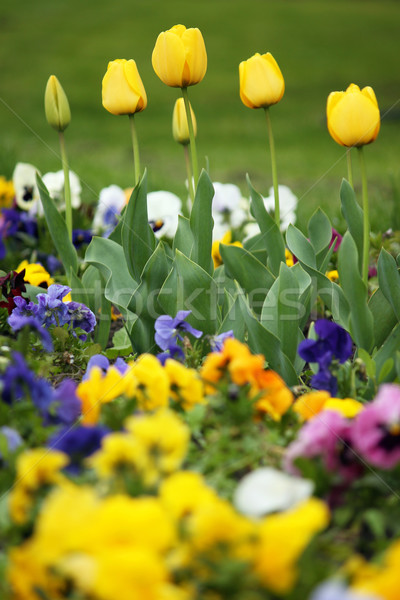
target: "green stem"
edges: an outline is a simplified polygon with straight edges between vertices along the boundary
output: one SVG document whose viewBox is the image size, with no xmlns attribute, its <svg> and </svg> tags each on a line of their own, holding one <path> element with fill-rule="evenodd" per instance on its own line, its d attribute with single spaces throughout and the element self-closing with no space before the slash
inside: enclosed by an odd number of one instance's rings
<svg viewBox="0 0 400 600">
<path fill-rule="evenodd" d="M 349 183 L 353 188 L 353 176 L 352 165 L 351 152 L 351 148 L 348 148 L 346 152 L 347 157 L 347 161 L 348 179 Z"/>
<path fill-rule="evenodd" d="M 189 133 L 191 156 L 192 168 L 194 183 L 194 190 L 196 191 L 198 180 L 198 175 L 199 171 L 198 166 L 198 162 L 196 144 L 193 124 L 188 95 L 187 87 L 181 88 L 182 94 L 184 100 L 185 108 L 187 118 Z"/>
<path fill-rule="evenodd" d="M 366 172 L 363 150 L 363 146 L 358 148 L 359 154 L 360 166 L 362 181 L 363 216 L 363 249 L 362 272 L 363 281 L 367 287 L 368 284 L 369 255 L 370 224 L 369 221 L 369 209 L 368 194 Z"/>
<path fill-rule="evenodd" d="M 131 132 L 133 151 L 134 160 L 135 180 L 135 187 L 139 183 L 140 177 L 140 164 L 139 147 L 138 138 L 134 118 L 134 114 L 130 114 L 129 116 Z"/>
<path fill-rule="evenodd" d="M 188 183 L 190 199 L 188 199 L 187 207 L 184 203 L 184 205 L 188 214 L 187 216 L 190 216 L 191 208 L 194 201 L 194 197 L 195 195 L 194 190 L 193 179 L 193 175 L 192 171 L 188 145 L 187 144 L 183 145 L 184 151 Z"/>
<path fill-rule="evenodd" d="M 65 143 L 64 133 L 60 131 L 59 133 L 60 149 L 61 154 L 62 164 L 64 175 L 64 194 L 66 210 L 66 223 L 69 236 L 72 243 L 72 231 L 73 227 L 72 222 L 72 214 L 71 193 L 70 186 L 69 169 L 67 156 L 66 152 Z"/>
<path fill-rule="evenodd" d="M 274 139 L 272 131 L 271 121 L 268 107 L 266 107 L 265 110 L 270 148 L 271 162 L 273 183 L 275 203 L 275 220 L 277 224 L 280 230 L 280 217 L 279 196 L 279 192 L 277 172 L 276 160 Z"/>
</svg>

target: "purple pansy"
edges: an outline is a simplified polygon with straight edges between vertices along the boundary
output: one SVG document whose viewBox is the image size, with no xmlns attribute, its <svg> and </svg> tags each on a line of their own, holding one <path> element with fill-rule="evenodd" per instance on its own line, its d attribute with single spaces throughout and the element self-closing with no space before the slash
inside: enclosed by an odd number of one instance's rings
<svg viewBox="0 0 400 600">
<path fill-rule="evenodd" d="M 210 345 L 213 352 L 221 352 L 223 349 L 224 343 L 227 338 L 234 338 L 234 335 L 233 330 L 229 330 L 229 331 L 221 333 L 210 338 Z"/>
<path fill-rule="evenodd" d="M 99 367 L 105 374 L 110 366 L 110 363 L 107 357 L 101 354 L 96 354 L 91 357 L 88 362 L 87 366 L 86 371 L 82 378 L 83 381 L 89 379 L 90 376 L 90 372 L 93 367 Z M 113 366 L 118 369 L 121 374 L 124 374 L 128 368 L 127 363 L 120 357 L 118 357 L 115 362 Z"/>
<path fill-rule="evenodd" d="M 7 446 L 7 452 L 13 452 L 24 443 L 19 433 L 14 429 L 7 426 L 2 426 L 0 429 L 0 435 L 4 436 L 6 440 Z M 2 458 L 1 451 L 0 454 L 0 462 Z"/>
<path fill-rule="evenodd" d="M 61 451 L 67 454 L 70 458 L 70 462 L 66 469 L 71 473 L 76 474 L 80 471 L 82 462 L 84 459 L 100 449 L 102 438 L 111 431 L 103 426 L 80 426 L 62 429 L 50 438 L 47 445 L 52 449 Z"/>
<path fill-rule="evenodd" d="M 82 405 L 81 400 L 77 397 L 76 392 L 77 384 L 70 379 L 64 379 L 54 391 L 53 396 L 53 407 L 55 410 L 55 419 L 57 423 L 61 423 L 65 425 L 71 425 L 78 419 L 81 414 Z"/>
<path fill-rule="evenodd" d="M 54 325 L 62 327 L 64 324 L 69 322 L 67 303 L 63 302 L 63 298 L 71 291 L 70 287 L 57 284 L 53 284 L 48 287 L 47 293 L 41 293 L 37 295 L 38 305 L 37 314 L 47 328 L 48 326 Z"/>
<path fill-rule="evenodd" d="M 197 338 L 202 337 L 203 332 L 194 328 L 188 323 L 185 320 L 191 312 L 180 310 L 174 318 L 168 315 L 162 315 L 158 317 L 155 323 L 155 341 L 160 348 L 165 351 L 176 348 L 178 339 L 182 341 L 183 339 L 182 333 L 184 332 L 192 335 Z"/>
<path fill-rule="evenodd" d="M 381 386 L 379 392 L 374 401 L 367 405 L 357 416 L 353 426 L 352 440 L 355 447 L 370 464 L 385 469 L 390 469 L 400 463 L 400 386 L 393 384 L 386 384 Z"/>
<path fill-rule="evenodd" d="M 41 340 L 44 349 L 48 352 L 52 352 L 54 348 L 51 336 L 49 332 L 45 328 L 37 317 L 33 315 L 29 316 L 19 315 L 13 314 L 17 311 L 15 309 L 7 320 L 14 332 L 19 331 L 25 327 L 29 327 L 30 329 L 35 330 L 38 334 Z"/>
<path fill-rule="evenodd" d="M 85 305 L 81 303 L 71 301 L 65 304 L 67 308 L 68 316 L 66 322 L 70 323 L 73 329 L 79 328 L 87 333 L 93 332 L 96 324 L 96 318 L 93 312 Z M 84 341 L 87 339 L 87 335 L 82 334 L 78 337 Z"/>
</svg>

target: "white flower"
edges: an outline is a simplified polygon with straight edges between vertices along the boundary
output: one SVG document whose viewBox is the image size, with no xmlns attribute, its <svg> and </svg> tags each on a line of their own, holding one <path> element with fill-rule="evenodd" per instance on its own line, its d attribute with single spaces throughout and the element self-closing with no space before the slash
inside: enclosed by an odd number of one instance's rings
<svg viewBox="0 0 400 600">
<path fill-rule="evenodd" d="M 370 595 L 366 595 L 362 592 L 358 590 L 353 590 L 347 587 L 343 581 L 339 579 L 331 579 L 324 582 L 315 588 L 309 600 L 380 600 L 380 597 Z"/>
<path fill-rule="evenodd" d="M 117 217 L 121 212 L 126 203 L 126 196 L 124 190 L 117 185 L 110 185 L 100 191 L 98 204 L 94 216 L 92 228 L 95 233 L 101 233 L 105 231 L 109 234 L 114 228 L 117 223 Z"/>
<path fill-rule="evenodd" d="M 289 225 L 296 223 L 296 210 L 298 202 L 298 198 L 293 193 L 288 186 L 283 185 L 279 185 L 280 225 L 281 231 L 286 231 Z M 275 204 L 274 190 L 272 186 L 269 191 L 269 196 L 264 198 L 263 199 L 266 210 L 274 217 Z M 244 241 L 260 233 L 259 225 L 255 222 L 250 222 L 245 226 L 244 231 L 245 236 Z"/>
<path fill-rule="evenodd" d="M 213 241 L 221 239 L 226 232 L 231 229 L 240 227 L 247 218 L 247 201 L 243 198 L 239 187 L 233 184 L 228 183 L 224 184 L 219 182 L 213 182 L 214 191 L 214 195 L 212 203 L 212 215 L 214 220 Z"/>
<path fill-rule="evenodd" d="M 65 210 L 64 193 L 64 174 L 63 170 L 55 172 L 48 172 L 43 177 L 43 181 L 46 186 L 50 196 L 55 200 L 61 210 Z M 70 188 L 71 194 L 71 204 L 73 208 L 79 208 L 81 204 L 81 200 L 80 196 L 82 190 L 79 178 L 74 172 L 70 170 L 69 173 Z"/>
<path fill-rule="evenodd" d="M 224 184 L 219 182 L 213 182 L 214 191 L 214 195 L 212 203 L 212 211 L 220 213 L 227 211 L 230 212 L 238 208 L 242 199 L 242 195 L 238 186 L 228 183 Z"/>
<path fill-rule="evenodd" d="M 312 494 L 314 486 L 313 481 L 292 476 L 272 468 L 265 467 L 257 469 L 244 477 L 239 483 L 235 491 L 233 501 L 238 511 L 250 517 L 261 517 L 266 514 L 277 511 L 287 510 L 293 507 L 300 502 L 309 498 Z"/>
<path fill-rule="evenodd" d="M 182 203 L 179 197 L 172 193 L 167 191 L 157 191 L 153 192 L 150 192 L 147 197 L 148 219 L 157 238 L 165 236 L 169 238 L 173 238 L 176 232 L 178 225 L 178 217 L 182 207 Z"/>
<path fill-rule="evenodd" d="M 24 210 L 29 210 L 40 200 L 39 191 L 36 182 L 36 173 L 40 174 L 36 167 L 28 163 L 18 162 L 15 167 L 12 178 L 16 196 L 16 200 L 18 207 Z"/>
</svg>

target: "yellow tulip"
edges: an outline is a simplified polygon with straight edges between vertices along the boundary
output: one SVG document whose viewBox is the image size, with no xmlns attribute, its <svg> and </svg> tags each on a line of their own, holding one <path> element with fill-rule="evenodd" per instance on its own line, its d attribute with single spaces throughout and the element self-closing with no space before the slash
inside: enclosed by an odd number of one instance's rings
<svg viewBox="0 0 400 600">
<path fill-rule="evenodd" d="M 117 59 L 109 62 L 107 70 L 102 82 L 102 101 L 104 108 L 114 115 L 129 115 L 144 110 L 147 105 L 147 95 L 134 60 Z"/>
<path fill-rule="evenodd" d="M 348 147 L 359 147 L 373 142 L 376 138 L 380 129 L 380 113 L 375 93 L 371 87 L 365 87 L 361 90 L 357 85 L 351 84 L 345 92 L 341 91 L 332 92 L 328 97 L 327 104 L 327 123 L 329 132 L 332 137 L 338 144 Z"/>
<path fill-rule="evenodd" d="M 176 25 L 169 30 L 159 34 L 152 55 L 152 65 L 158 77 L 166 84 L 172 87 L 186 87 L 199 83 L 203 78 L 206 72 L 207 66 L 207 56 L 204 41 L 201 33 L 198 28 L 191 28 L 187 29 L 182 25 Z"/>
<path fill-rule="evenodd" d="M 59 81 L 56 76 L 51 75 L 47 83 L 45 93 L 45 112 L 48 123 L 55 129 L 60 132 L 64 131 L 71 121 L 71 113 L 67 97 Z"/>
<path fill-rule="evenodd" d="M 185 106 L 183 98 L 178 98 L 175 104 L 173 113 L 172 128 L 174 140 L 179 143 L 186 145 L 190 142 L 189 130 Z M 194 132 L 195 137 L 197 134 L 197 126 L 195 116 L 191 106 L 190 107 L 192 120 Z"/>
<path fill-rule="evenodd" d="M 263 55 L 257 53 L 247 60 L 240 63 L 239 67 L 240 89 L 240 98 L 245 105 L 250 108 L 266 108 L 279 102 L 283 96 L 285 89 L 285 82 L 279 67 L 272 55 L 269 52 Z"/>
</svg>

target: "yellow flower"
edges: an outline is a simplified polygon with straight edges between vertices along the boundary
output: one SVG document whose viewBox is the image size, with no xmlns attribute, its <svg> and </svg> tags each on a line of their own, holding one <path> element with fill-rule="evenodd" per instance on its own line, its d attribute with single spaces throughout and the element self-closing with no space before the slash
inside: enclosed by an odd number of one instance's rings
<svg viewBox="0 0 400 600">
<path fill-rule="evenodd" d="M 117 474 L 120 469 L 128 468 L 135 470 L 137 464 L 140 462 L 141 452 L 140 446 L 135 438 L 130 434 L 118 432 L 108 434 L 104 439 L 103 437 L 101 449 L 87 459 L 87 464 L 95 469 L 95 470 L 101 478 L 108 478 Z"/>
<path fill-rule="evenodd" d="M 327 124 L 329 132 L 333 139 L 339 144 L 347 147 L 360 146 L 368 144 L 374 141 L 379 133 L 380 125 L 380 113 L 375 93 L 371 87 L 365 87 L 361 90 L 357 85 L 351 84 L 345 92 L 341 91 L 330 92 L 327 102 Z"/>
<path fill-rule="evenodd" d="M 199 83 L 203 78 L 206 72 L 207 66 L 207 56 L 204 41 L 201 33 L 198 28 L 191 28 L 187 29 L 182 25 L 177 25 L 168 30 L 159 34 L 152 55 L 152 65 L 158 77 L 166 84 L 172 87 L 186 87 Z"/>
<path fill-rule="evenodd" d="M 294 260 L 293 255 L 286 247 L 285 249 L 285 259 L 287 266 L 292 267 L 294 264 Z"/>
<path fill-rule="evenodd" d="M 124 426 L 135 438 L 140 448 L 140 461 L 138 467 L 143 480 L 146 485 L 154 485 L 162 476 L 167 475 L 179 469 L 186 455 L 190 436 L 190 430 L 176 414 L 167 409 L 162 409 L 152 415 L 135 416 L 128 418 Z"/>
<path fill-rule="evenodd" d="M 110 402 L 116 398 L 126 393 L 134 384 L 131 372 L 128 368 L 125 374 L 121 374 L 117 367 L 110 366 L 105 375 L 100 367 L 94 366 L 90 371 L 88 378 L 80 383 L 77 388 L 76 394 L 82 402 L 82 423 L 88 425 L 92 425 L 97 423 L 99 418 L 102 404 Z"/>
<path fill-rule="evenodd" d="M 143 354 L 134 362 L 129 364 L 129 369 L 131 374 L 137 382 L 136 396 L 139 408 L 150 411 L 159 408 L 168 406 L 169 390 L 169 382 L 167 374 L 159 361 L 154 355 L 148 354 Z"/>
<path fill-rule="evenodd" d="M 104 108 L 114 115 L 127 115 L 142 111 L 147 107 L 147 96 L 135 62 L 134 60 L 117 59 L 108 63 L 107 71 L 102 82 L 102 101 Z"/>
<path fill-rule="evenodd" d="M 339 274 L 337 270 L 333 270 L 326 272 L 326 275 L 331 281 L 336 282 L 339 278 Z"/>
<path fill-rule="evenodd" d="M 15 270 L 20 273 L 24 268 L 25 271 L 24 281 L 32 285 L 36 286 L 47 287 L 53 284 L 54 280 L 41 264 L 37 263 L 33 263 L 29 264 L 27 260 L 23 260 L 18 266 Z"/>
<path fill-rule="evenodd" d="M 12 204 L 13 200 L 15 196 L 15 191 L 14 186 L 12 181 L 8 181 L 4 176 L 0 176 L 0 208 L 9 208 Z"/>
<path fill-rule="evenodd" d="M 60 132 L 64 131 L 71 121 L 71 114 L 68 100 L 64 90 L 56 76 L 51 75 L 47 83 L 45 93 L 45 112 L 48 123 L 55 129 Z"/>
<path fill-rule="evenodd" d="M 238 241 L 234 242 L 231 242 L 232 238 L 232 234 L 231 231 L 227 231 L 224 235 L 221 240 L 217 240 L 213 242 L 212 247 L 212 258 L 214 263 L 214 267 L 216 268 L 221 265 L 223 261 L 220 254 L 220 243 L 231 246 L 243 247 L 242 243 Z"/>
<path fill-rule="evenodd" d="M 315 391 L 303 395 L 293 404 L 293 410 L 304 420 L 309 420 L 324 410 L 330 410 L 338 412 L 347 418 L 352 418 L 358 414 L 363 408 L 363 404 L 351 398 L 342 399 L 336 398 L 332 398 L 328 392 L 324 391 Z"/>
<path fill-rule="evenodd" d="M 197 404 L 204 403 L 204 394 L 203 383 L 196 370 L 187 368 L 178 361 L 171 359 L 167 359 L 164 369 L 168 376 L 171 390 L 170 395 L 173 400 L 182 405 L 185 410 L 190 410 Z"/>
<path fill-rule="evenodd" d="M 280 420 L 281 416 L 286 412 L 292 404 L 294 398 L 292 393 L 283 380 L 277 373 L 269 369 L 267 370 L 261 370 L 255 373 L 255 383 L 252 387 L 252 397 L 256 396 L 255 409 L 261 413 L 266 413 L 276 421 Z"/>
<path fill-rule="evenodd" d="M 382 565 L 370 564 L 361 562 L 352 585 L 350 589 L 363 594 L 376 596 L 384 600 L 398 600 L 399 592 L 400 553 L 400 540 L 396 540 L 387 550 Z"/>
<path fill-rule="evenodd" d="M 172 128 L 173 136 L 175 141 L 183 145 L 187 145 L 190 141 L 188 124 L 184 101 L 184 98 L 178 98 L 175 104 L 173 113 Z M 195 115 L 190 104 L 191 114 L 194 132 L 194 136 L 198 135 L 197 134 L 197 125 Z"/>
<path fill-rule="evenodd" d="M 274 592 L 281 594 L 288 592 L 294 586 L 297 576 L 296 562 L 314 535 L 328 525 L 329 519 L 329 512 L 327 506 L 319 499 L 311 498 L 289 511 L 266 517 L 259 527 L 259 539 L 254 562 L 254 569 L 263 584 Z"/>
<path fill-rule="evenodd" d="M 203 478 L 199 473 L 188 471 L 179 471 L 174 473 L 162 481 L 159 490 L 160 500 L 168 512 L 176 520 L 180 520 L 189 516 L 195 512 L 201 507 L 216 501 L 217 497 L 213 489 L 207 486 Z"/>
<path fill-rule="evenodd" d="M 240 63 L 239 67 L 240 87 L 240 98 L 245 105 L 250 108 L 266 108 L 279 102 L 283 96 L 285 89 L 285 82 L 279 67 L 272 55 L 269 52 L 263 55 L 257 53 L 249 59 Z"/>
</svg>

